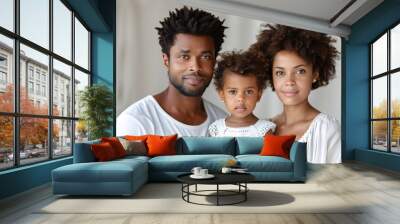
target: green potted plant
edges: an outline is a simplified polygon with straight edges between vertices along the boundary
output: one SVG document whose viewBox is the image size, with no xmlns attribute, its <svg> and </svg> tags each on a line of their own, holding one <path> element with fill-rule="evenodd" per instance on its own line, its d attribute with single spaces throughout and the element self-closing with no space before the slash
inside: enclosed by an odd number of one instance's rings
<svg viewBox="0 0 400 224">
<path fill-rule="evenodd" d="M 91 140 L 111 135 L 108 131 L 112 126 L 113 100 L 113 95 L 109 88 L 104 85 L 100 84 L 95 84 L 87 87 L 79 93 L 79 105 L 81 108 L 81 117 L 83 121 L 81 124 L 84 124 L 87 128 L 88 136 L 89 140 Z"/>
</svg>

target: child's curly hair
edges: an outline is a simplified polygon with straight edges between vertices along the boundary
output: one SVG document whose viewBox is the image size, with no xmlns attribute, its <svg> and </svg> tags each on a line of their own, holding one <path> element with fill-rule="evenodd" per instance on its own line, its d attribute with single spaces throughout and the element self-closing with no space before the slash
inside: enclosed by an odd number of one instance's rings
<svg viewBox="0 0 400 224">
<path fill-rule="evenodd" d="M 248 51 L 244 52 L 240 51 L 231 51 L 227 52 L 224 52 L 219 55 L 214 73 L 214 84 L 217 90 L 222 90 L 223 86 L 223 82 L 224 72 L 228 70 L 243 76 L 248 76 L 252 75 L 256 76 L 258 89 L 262 90 L 265 89 L 267 85 L 267 76 L 265 63 L 266 63 L 265 59 L 263 60 L 253 53 Z"/>
<path fill-rule="evenodd" d="M 316 82 L 312 84 L 312 89 L 315 89 L 321 86 L 327 85 L 331 79 L 333 79 L 335 75 L 335 60 L 338 56 L 338 52 L 332 44 L 336 41 L 325 34 L 306 30 L 289 27 L 281 25 L 276 25 L 274 26 L 267 24 L 265 29 L 257 36 L 257 42 L 250 46 L 250 51 L 262 58 L 271 62 L 266 64 L 268 67 L 268 78 L 271 82 L 272 89 L 274 90 L 272 83 L 272 63 L 274 58 L 277 53 L 283 50 L 291 51 L 295 52 L 307 62 L 311 64 L 313 68 L 313 70 L 318 72 L 319 76 Z"/>
</svg>

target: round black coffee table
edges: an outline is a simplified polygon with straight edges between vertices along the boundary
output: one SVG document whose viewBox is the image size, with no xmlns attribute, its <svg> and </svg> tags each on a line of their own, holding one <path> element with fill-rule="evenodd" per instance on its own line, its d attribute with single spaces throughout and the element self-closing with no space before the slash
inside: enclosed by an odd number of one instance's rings
<svg viewBox="0 0 400 224">
<path fill-rule="evenodd" d="M 190 203 L 202 205 L 218 205 L 216 206 L 237 204 L 247 200 L 247 193 L 249 190 L 246 184 L 255 180 L 255 178 L 253 175 L 246 173 L 230 173 L 226 174 L 218 173 L 213 174 L 215 177 L 211 179 L 194 179 L 190 177 L 191 173 L 186 174 L 178 175 L 177 180 L 182 183 L 182 199 L 187 202 Z M 190 200 L 190 196 L 216 197 L 216 204 L 209 204 L 197 203 Z M 221 197 L 231 197 L 234 196 L 241 196 L 239 200 L 229 203 L 221 203 Z M 198 190 L 196 185 L 216 185 L 216 190 Z M 238 186 L 237 190 L 228 190 L 220 189 L 220 185 L 234 185 Z M 190 186 L 194 186 L 192 185 L 196 186 L 194 191 L 190 191 Z M 210 192 L 215 192 L 215 194 L 205 194 Z"/>
</svg>

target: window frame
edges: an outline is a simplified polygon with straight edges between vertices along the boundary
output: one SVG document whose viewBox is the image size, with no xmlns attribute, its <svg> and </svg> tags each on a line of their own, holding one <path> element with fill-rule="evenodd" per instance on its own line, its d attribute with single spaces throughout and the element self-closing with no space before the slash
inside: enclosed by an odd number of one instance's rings
<svg viewBox="0 0 400 224">
<path fill-rule="evenodd" d="M 71 81 L 72 86 L 70 90 L 72 94 L 71 104 L 74 105 L 76 92 L 74 87 L 75 77 L 75 69 L 79 70 L 87 75 L 89 80 L 88 86 L 92 85 L 91 53 L 92 43 L 91 44 L 92 31 L 79 15 L 72 8 L 65 0 L 59 0 L 71 13 L 70 24 L 71 22 L 71 58 L 68 59 L 54 52 L 53 37 L 53 26 L 54 22 L 53 11 L 53 0 L 48 0 L 49 6 L 49 44 L 47 49 L 20 35 L 20 0 L 13 0 L 14 19 L 13 26 L 14 30 L 12 31 L 0 26 L 0 34 L 13 40 L 13 61 L 10 75 L 12 75 L 14 80 L 13 107 L 13 112 L 4 112 L 0 111 L 0 116 L 9 117 L 13 118 L 13 165 L 9 167 L 0 168 L 0 172 L 25 166 L 27 166 L 52 160 L 73 156 L 75 139 L 75 127 L 79 117 L 75 117 L 75 108 L 71 107 L 71 114 L 64 116 L 57 116 L 53 114 L 53 99 L 54 95 L 53 90 L 53 77 L 54 75 L 53 60 L 57 60 L 71 67 Z M 20 45 L 22 44 L 48 56 L 48 76 L 46 82 L 45 95 L 48 95 L 48 111 L 46 115 L 21 113 L 20 108 L 20 87 L 21 83 L 20 76 Z M 48 125 L 47 147 L 48 155 L 38 162 L 34 162 L 21 164 L 20 153 L 20 118 L 43 118 L 47 119 Z M 57 120 L 62 121 L 71 122 L 71 141 L 70 143 L 71 153 L 67 155 L 57 156 L 52 155 L 54 151 L 53 142 L 53 125 Z M 81 23 L 88 32 L 88 70 L 75 63 L 75 18 Z M 26 82 L 32 81 L 34 86 L 34 91 L 36 91 L 35 86 L 36 82 L 42 84 L 41 75 L 43 71 L 39 73 L 39 80 L 36 79 L 36 69 L 33 69 L 33 78 L 32 80 L 29 71 L 26 75 Z M 27 71 L 32 67 L 27 63 Z M 42 97 L 42 94 L 37 95 Z"/>
<path fill-rule="evenodd" d="M 400 117 L 393 117 L 391 109 L 392 105 L 391 92 L 392 88 L 391 83 L 392 75 L 394 75 L 400 71 L 400 67 L 395 68 L 391 70 L 391 50 L 392 52 L 391 43 L 391 30 L 397 26 L 400 26 L 400 21 L 397 21 L 386 29 L 368 44 L 369 50 L 369 113 L 369 150 L 384 152 L 394 154 L 400 154 L 400 152 L 396 152 L 392 151 L 392 129 L 391 125 L 392 121 L 400 121 Z M 386 118 L 373 118 L 373 89 L 374 91 L 373 84 L 374 80 L 382 77 L 386 77 L 387 95 L 387 104 L 386 106 L 387 114 Z M 382 73 L 376 74 L 374 77 L 373 70 L 373 44 L 386 34 L 387 36 L 387 64 L 386 71 Z M 386 136 L 387 134 L 386 143 L 386 151 L 374 148 L 373 123 L 375 121 L 386 121 Z"/>
</svg>

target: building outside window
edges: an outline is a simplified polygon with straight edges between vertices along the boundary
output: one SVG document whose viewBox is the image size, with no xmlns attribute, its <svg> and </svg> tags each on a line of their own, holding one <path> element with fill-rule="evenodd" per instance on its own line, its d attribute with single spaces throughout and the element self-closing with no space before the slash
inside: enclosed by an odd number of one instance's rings
<svg viewBox="0 0 400 224">
<path fill-rule="evenodd" d="M 370 91 L 371 99 L 371 114 L 370 119 L 371 129 L 371 149 L 393 153 L 400 153 L 400 93 L 399 89 L 400 83 L 400 24 L 397 24 L 390 28 L 370 44 L 371 66 L 371 72 L 370 77 L 371 87 Z"/>
<path fill-rule="evenodd" d="M 12 4 L 0 10 L 14 9 L 9 12 L 19 22 L 16 29 L 9 30 L 6 26 L 7 32 L 0 29 L 0 98 L 5 99 L 0 101 L 0 121 L 3 130 L 0 134 L 0 161 L 0 170 L 9 169 L 29 164 L 42 162 L 56 158 L 72 155 L 73 142 L 87 140 L 86 127 L 79 124 L 79 115 L 70 105 L 79 102 L 79 92 L 83 84 L 87 86 L 90 82 L 81 83 L 82 73 L 85 80 L 90 80 L 90 33 L 87 27 L 78 17 L 72 9 L 65 1 L 57 0 L 37 0 L 33 1 L 20 1 L 17 5 L 12 1 L 7 1 L 3 4 Z M 12 59 L 18 56 L 19 62 L 18 75 L 13 73 L 17 63 Z M 14 76 L 18 77 L 20 88 L 15 88 Z M 1 89 L 2 84 L 13 87 L 8 89 Z M 15 98 L 14 90 L 19 90 L 18 98 Z M 18 113 L 14 111 L 14 105 L 21 109 Z M 65 86 L 79 86 L 79 88 L 65 88 Z M 54 81 L 50 91 L 50 80 Z M 58 99 L 62 93 L 62 104 Z M 20 50 L 15 52 L 17 43 Z M 14 128 L 19 131 L 14 135 Z M 80 73 L 78 77 L 74 77 L 76 73 Z M 41 134 L 33 136 L 33 132 Z M 48 28 L 52 23 L 52 29 Z M 71 55 L 75 55 L 74 61 Z M 54 105 L 50 105 L 52 99 Z M 53 43 L 52 48 L 49 42 Z M 62 86 L 59 81 L 63 82 Z"/>
<path fill-rule="evenodd" d="M 46 86 L 42 85 L 42 96 L 46 97 Z"/>
<path fill-rule="evenodd" d="M 3 54 L 0 54 L 0 91 L 2 92 L 6 91 L 7 83 L 7 56 Z"/>
<path fill-rule="evenodd" d="M 33 81 L 34 77 L 34 70 L 32 66 L 29 66 L 29 72 L 28 70 L 29 78 L 30 79 L 32 79 Z"/>
<path fill-rule="evenodd" d="M 34 85 L 32 81 L 29 81 L 28 84 L 28 89 L 29 93 L 28 91 L 29 94 L 34 94 Z"/>
</svg>

